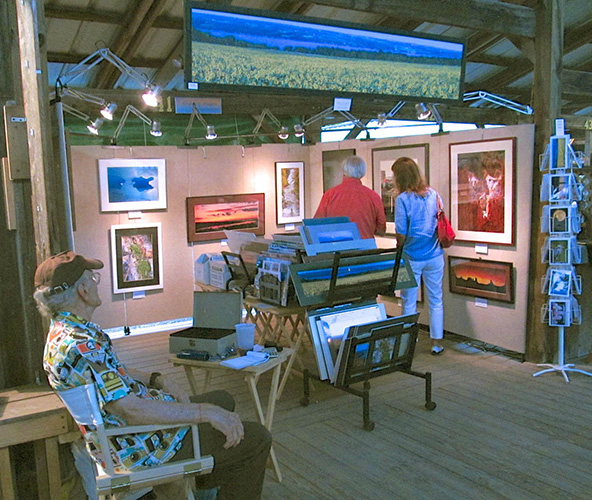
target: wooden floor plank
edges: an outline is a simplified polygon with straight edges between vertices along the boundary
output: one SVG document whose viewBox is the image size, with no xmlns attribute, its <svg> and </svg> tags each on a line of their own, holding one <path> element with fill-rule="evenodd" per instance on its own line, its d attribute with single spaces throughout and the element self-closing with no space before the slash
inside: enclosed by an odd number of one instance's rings
<svg viewBox="0 0 592 500">
<path fill-rule="evenodd" d="M 436 357 L 430 355 L 429 338 L 422 331 L 417 345 L 413 368 L 419 372 L 431 371 L 433 378 L 433 399 L 438 405 L 434 411 L 424 410 L 424 380 L 401 373 L 395 373 L 374 379 L 371 384 L 370 403 L 371 418 L 377 424 L 373 432 L 362 430 L 362 399 L 315 380 L 309 406 L 300 406 L 303 391 L 301 378 L 291 377 L 276 408 L 273 431 L 276 452 L 284 480 L 279 484 L 271 472 L 267 473 L 262 500 L 404 500 L 491 499 L 526 500 L 591 499 L 592 481 L 589 469 L 592 458 L 592 433 L 590 427 L 592 379 L 575 373 L 568 385 L 558 373 L 533 377 L 540 367 L 445 339 L 445 353 Z M 168 333 L 159 333 L 115 340 L 114 344 L 124 364 L 146 371 L 159 371 L 173 375 L 182 387 L 189 389 L 183 370 L 168 364 Z M 245 383 L 235 374 L 217 374 L 211 388 L 228 390 L 237 399 L 237 410 L 245 420 L 256 417 Z M 308 367 L 316 366 L 313 350 L 307 345 L 301 356 Z M 259 380 L 261 394 L 267 394 L 268 378 Z M 159 491 L 159 500 L 175 500 L 174 496 Z M 196 373 L 199 387 L 204 375 Z"/>
</svg>

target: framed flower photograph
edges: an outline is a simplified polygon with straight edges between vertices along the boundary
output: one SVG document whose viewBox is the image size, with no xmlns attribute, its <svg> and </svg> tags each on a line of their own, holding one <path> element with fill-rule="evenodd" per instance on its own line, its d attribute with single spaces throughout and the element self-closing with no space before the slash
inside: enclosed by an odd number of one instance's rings
<svg viewBox="0 0 592 500">
<path fill-rule="evenodd" d="M 141 211 L 167 209 L 165 159 L 99 159 L 99 183 L 101 212 Z"/>
<path fill-rule="evenodd" d="M 514 214 L 515 192 L 514 183 L 515 161 L 515 138 L 506 138 L 493 140 L 450 144 L 450 221 L 456 233 L 456 241 L 463 241 L 510 246 L 514 244 Z"/>
<path fill-rule="evenodd" d="M 220 240 L 226 237 L 225 230 L 235 230 L 253 233 L 259 235 L 265 235 L 265 193 L 255 193 L 253 194 L 241 194 L 210 196 L 190 197 L 186 199 L 187 231 L 188 242 L 194 242 Z"/>
<path fill-rule="evenodd" d="M 465 295 L 510 303 L 514 303 L 514 269 L 512 263 L 469 258 L 465 258 L 448 256 L 449 280 L 450 292 Z"/>
<path fill-rule="evenodd" d="M 111 236 L 111 249 L 113 288 L 113 294 L 150 290 L 163 288 L 162 236 L 160 223 L 141 225 L 113 225 L 110 230 Z"/>
<path fill-rule="evenodd" d="M 302 221 L 304 217 L 304 162 L 275 162 L 275 169 L 276 191 L 276 220 L 278 225 L 291 224 Z"/>
<path fill-rule="evenodd" d="M 394 162 L 399 158 L 406 157 L 413 159 L 417 164 L 426 181 L 429 185 L 429 143 L 421 144 L 389 147 L 385 148 L 376 148 L 372 150 L 372 169 L 373 189 L 381 196 L 386 216 L 387 228 L 386 233 L 395 234 L 395 201 L 397 194 L 393 179 L 393 174 L 391 168 Z"/>
</svg>

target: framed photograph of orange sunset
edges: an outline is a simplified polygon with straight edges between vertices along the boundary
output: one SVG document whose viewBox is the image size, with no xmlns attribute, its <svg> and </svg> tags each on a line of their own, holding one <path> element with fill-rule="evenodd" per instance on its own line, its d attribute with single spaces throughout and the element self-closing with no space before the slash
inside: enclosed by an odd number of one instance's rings
<svg viewBox="0 0 592 500">
<path fill-rule="evenodd" d="M 503 262 L 469 258 L 448 256 L 449 280 L 450 292 L 465 295 L 510 303 L 514 303 L 514 291 L 513 264 L 509 262 Z"/>
<path fill-rule="evenodd" d="M 243 231 L 261 235 L 265 235 L 265 193 L 255 193 L 253 194 L 241 194 L 210 196 L 190 197 L 186 199 L 187 217 L 187 232 L 188 242 L 194 242 L 220 240 L 225 238 L 225 230 Z"/>
</svg>

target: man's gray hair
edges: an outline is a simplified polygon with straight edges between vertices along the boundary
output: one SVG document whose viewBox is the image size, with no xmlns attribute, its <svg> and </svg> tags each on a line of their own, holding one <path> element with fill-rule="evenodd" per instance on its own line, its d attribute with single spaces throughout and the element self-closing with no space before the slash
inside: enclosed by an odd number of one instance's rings
<svg viewBox="0 0 592 500">
<path fill-rule="evenodd" d="M 343 163 L 343 171 L 345 176 L 353 178 L 360 179 L 365 176 L 367 167 L 365 161 L 361 157 L 353 155 L 346 158 Z"/>
<path fill-rule="evenodd" d="M 84 272 L 79 279 L 71 286 L 63 292 L 59 293 L 50 294 L 51 288 L 46 286 L 40 287 L 34 292 L 33 297 L 36 303 L 38 309 L 42 316 L 46 317 L 51 319 L 55 314 L 61 311 L 68 311 L 70 305 L 75 303 L 78 286 L 89 279 L 88 273 Z"/>
</svg>

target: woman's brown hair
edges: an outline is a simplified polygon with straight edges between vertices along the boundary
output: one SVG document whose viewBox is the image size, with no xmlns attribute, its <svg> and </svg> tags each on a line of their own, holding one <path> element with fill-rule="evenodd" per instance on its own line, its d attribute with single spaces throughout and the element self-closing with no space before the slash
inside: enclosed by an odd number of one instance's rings
<svg viewBox="0 0 592 500">
<path fill-rule="evenodd" d="M 423 196 L 428 192 L 428 186 L 420 172 L 417 164 L 413 159 L 406 157 L 401 157 L 394 162 L 391 168 L 394 176 L 394 180 L 398 190 L 400 193 L 408 191 Z"/>
</svg>

